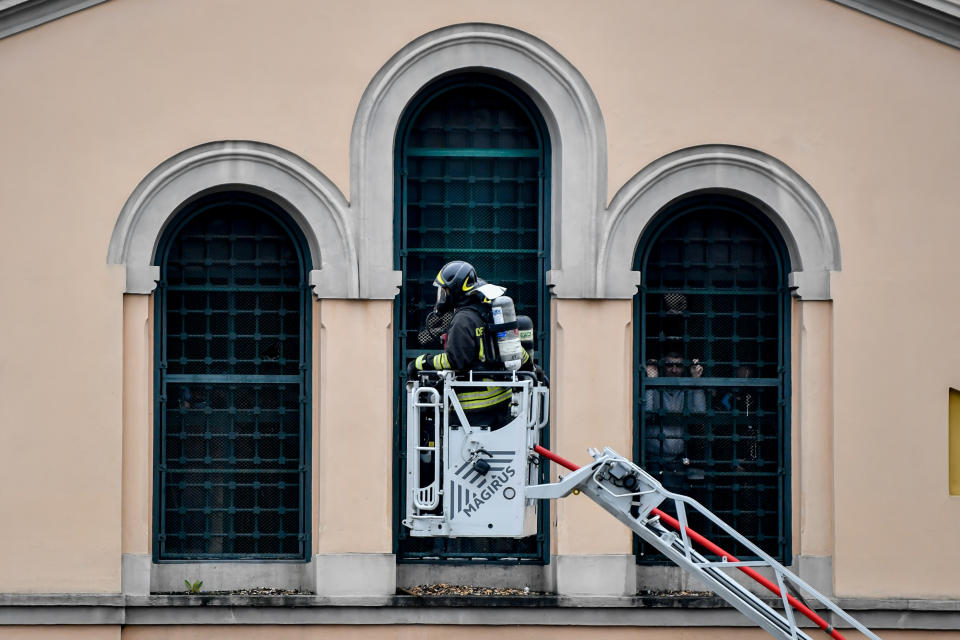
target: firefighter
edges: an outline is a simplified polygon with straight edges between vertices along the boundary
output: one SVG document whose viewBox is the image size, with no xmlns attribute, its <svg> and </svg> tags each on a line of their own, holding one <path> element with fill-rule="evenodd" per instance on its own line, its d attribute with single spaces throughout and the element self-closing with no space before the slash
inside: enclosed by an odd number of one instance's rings
<svg viewBox="0 0 960 640">
<path fill-rule="evenodd" d="M 487 328 L 492 322 L 490 300 L 481 290 L 488 284 L 479 279 L 473 266 L 463 261 L 453 261 L 443 266 L 433 283 L 437 290 L 436 312 L 441 315 L 452 310 L 454 314 L 446 336 L 443 353 L 433 355 L 423 354 L 411 361 L 407 368 L 408 378 L 414 378 L 420 371 L 443 370 L 465 371 L 503 369 L 503 365 L 494 359 L 493 344 Z M 495 428 L 505 425 L 510 419 L 509 410 L 512 394 L 510 387 L 488 387 L 484 389 L 462 391 L 457 395 L 471 425 L 488 425 Z M 534 365 L 528 353 L 523 350 L 521 370 L 534 371 Z"/>
</svg>

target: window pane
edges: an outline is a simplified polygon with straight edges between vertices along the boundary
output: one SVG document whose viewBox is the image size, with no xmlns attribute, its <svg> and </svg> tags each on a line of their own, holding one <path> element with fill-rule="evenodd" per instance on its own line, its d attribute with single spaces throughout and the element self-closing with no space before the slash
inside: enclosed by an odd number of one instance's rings
<svg viewBox="0 0 960 640">
<path fill-rule="evenodd" d="M 397 350 L 401 367 L 410 357 L 427 349 L 441 349 L 440 341 L 422 346 L 416 337 L 437 296 L 432 282 L 443 265 L 455 259 L 472 263 L 481 279 L 506 287 L 519 313 L 533 319 L 540 353 L 546 352 L 547 312 L 543 279 L 547 268 L 548 227 L 542 195 L 545 188 L 545 150 L 540 141 L 538 126 L 518 99 L 504 89 L 485 82 L 452 82 L 416 105 L 402 145 L 398 175 L 399 197 L 397 257 L 405 282 L 397 300 L 399 321 Z M 539 536 L 522 540 L 411 538 L 401 525 L 397 531 L 400 560 L 461 560 L 510 558 L 521 561 L 537 561 L 542 557 L 544 540 Z M 398 500 L 402 501 L 404 473 L 398 474 Z M 398 406 L 404 406 L 403 389 L 398 387 Z"/>
<path fill-rule="evenodd" d="M 675 205 L 646 254 L 642 291 L 636 301 L 638 330 L 643 327 L 638 349 L 637 389 L 638 453 L 642 465 L 672 491 L 690 495 L 772 555 L 784 559 L 789 551 L 787 524 L 789 500 L 787 481 L 785 405 L 783 343 L 787 318 L 782 314 L 786 293 L 777 245 L 756 221 L 760 215 L 744 203 L 725 196 L 698 196 Z M 735 554 L 745 553 L 706 519 L 691 516 L 692 526 Z"/>
<path fill-rule="evenodd" d="M 307 548 L 305 501 L 306 455 L 304 448 L 304 329 L 305 273 L 294 240 L 276 216 L 283 215 L 262 200 L 242 195 L 220 194 L 200 201 L 183 214 L 187 220 L 169 241 L 158 293 L 159 314 L 165 321 L 158 367 L 161 412 L 158 417 L 157 486 L 160 518 L 157 524 L 157 555 L 159 559 L 304 558 Z"/>
</svg>

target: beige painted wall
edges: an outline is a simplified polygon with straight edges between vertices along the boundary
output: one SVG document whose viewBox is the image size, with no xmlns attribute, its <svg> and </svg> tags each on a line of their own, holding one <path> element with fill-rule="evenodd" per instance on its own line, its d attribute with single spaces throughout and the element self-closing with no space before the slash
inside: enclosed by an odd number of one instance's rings
<svg viewBox="0 0 960 640">
<path fill-rule="evenodd" d="M 0 307 L 0 335 L 3 341 L 0 373 L 0 592 L 117 592 L 120 588 L 121 420 L 122 370 L 121 349 L 123 268 L 103 265 L 103 247 L 81 223 L 65 215 L 61 231 L 45 239 L 41 229 L 48 217 L 44 211 L 30 225 L 8 220 L 14 232 L 3 234 L 0 267 L 3 303 Z M 30 257 L 27 248 L 59 243 L 61 234 L 73 234 L 79 242 L 58 254 L 46 250 Z M 69 265 L 89 263 L 77 281 L 69 276 Z M 6 239 L 17 235 L 18 244 Z"/>
<path fill-rule="evenodd" d="M 553 405 L 551 423 L 553 431 L 551 450 L 581 466 L 593 460 L 586 451 L 590 448 L 602 449 L 607 445 L 627 457 L 632 457 L 631 365 L 632 357 L 632 300 L 595 301 L 555 300 L 553 307 L 554 329 L 552 345 L 552 362 L 551 397 Z M 625 554 L 632 553 L 630 531 L 613 520 L 597 505 L 583 495 L 553 502 L 557 523 L 555 549 L 558 554 Z M 556 481 L 558 475 L 568 470 L 551 463 L 551 480 Z"/>
<path fill-rule="evenodd" d="M 795 301 L 793 303 L 792 331 L 793 335 L 792 365 L 793 371 L 792 422 L 793 496 L 794 552 L 802 555 L 825 557 L 833 555 L 835 518 L 834 499 L 834 450 L 832 333 L 833 314 L 832 303 L 828 301 Z"/>
<path fill-rule="evenodd" d="M 392 486 L 393 458 L 392 445 L 393 383 L 390 365 L 393 359 L 392 301 L 343 301 L 325 300 L 320 303 L 320 366 L 319 437 L 315 447 L 319 459 L 315 474 L 318 484 L 316 547 L 317 553 L 390 553 L 392 549 Z"/>
<path fill-rule="evenodd" d="M 121 449 L 126 392 L 135 381 L 124 378 L 123 268 L 104 265 L 110 233 L 125 199 L 150 170 L 182 149 L 213 140 L 251 138 L 299 153 L 349 194 L 349 137 L 355 109 L 370 79 L 395 51 L 430 29 L 465 21 L 490 21 L 522 29 L 545 40 L 581 71 L 599 100 L 607 127 L 609 197 L 632 175 L 664 153 L 699 143 L 743 144 L 786 162 L 815 188 L 835 216 L 844 268 L 834 279 L 830 320 L 817 310 L 811 326 L 831 328 L 830 338 L 811 334 L 821 350 L 832 344 L 833 358 L 812 354 L 813 362 L 828 363 L 832 388 L 825 391 L 813 375 L 800 383 L 831 404 L 835 461 L 825 449 L 800 446 L 803 468 L 834 470 L 834 479 L 808 485 L 822 496 L 835 486 L 835 587 L 841 595 L 960 596 L 960 549 L 953 543 L 960 520 L 960 501 L 947 495 L 946 435 L 947 386 L 960 387 L 960 344 L 951 339 L 960 299 L 952 295 L 960 271 L 952 247 L 960 227 L 955 205 L 956 149 L 960 148 L 960 52 L 824 0 L 772 3 L 763 0 L 609 1 L 602 10 L 574 0 L 493 0 L 480 4 L 421 0 L 402 3 L 295 1 L 278 6 L 253 0 L 115 0 L 0 41 L 0 86 L 5 87 L 0 125 L 0 205 L 5 229 L 0 236 L 0 335 L 4 336 L 0 369 L 0 591 L 118 591 L 121 542 Z M 338 389 L 356 389 L 324 363 L 319 425 L 351 425 L 342 432 L 318 433 L 317 551 L 389 550 L 389 526 L 356 534 L 329 518 L 348 506 L 329 478 L 371 481 L 326 455 L 389 428 L 389 311 L 374 304 L 324 303 L 320 312 L 322 361 L 348 363 L 344 351 L 368 330 L 381 337 L 369 351 L 377 402 L 357 402 Z M 602 350 L 629 358 L 628 314 L 615 303 L 557 307 L 554 377 L 560 390 L 585 382 L 584 374 L 563 365 L 594 352 L 584 328 L 594 321 L 604 327 Z M 614 403 L 600 410 L 565 399 L 556 403 L 557 446 L 576 460 L 584 446 L 613 443 L 629 452 L 627 426 L 611 427 L 608 442 L 586 442 L 572 427 L 598 411 L 627 416 L 622 387 L 602 391 Z M 627 537 L 577 522 L 594 507 L 575 503 L 561 508 L 558 550 L 571 553 L 624 551 Z M 817 523 L 815 504 L 804 494 L 800 546 L 814 554 L 831 549 L 830 524 Z M 822 404 L 798 409 L 802 425 L 822 430 L 830 420 Z M 390 508 L 386 483 L 364 497 L 380 515 Z M 920 539 L 938 554 L 912 553 L 904 542 Z M 389 467 L 389 451 L 375 438 L 377 461 Z M 142 549 L 142 537 L 123 540 L 124 548 Z M 142 519 L 143 504 L 122 516 Z M 139 322 L 144 310 L 134 309 L 125 317 Z M 885 559 L 907 553 L 910 564 Z M 902 517 L 907 505 L 919 518 Z"/>
<path fill-rule="evenodd" d="M 123 455 L 122 496 L 122 553 L 139 554 L 151 554 L 153 431 L 152 379 L 153 375 L 153 335 L 152 296 L 136 295 L 123 295 L 123 423 L 122 446 Z"/>
</svg>

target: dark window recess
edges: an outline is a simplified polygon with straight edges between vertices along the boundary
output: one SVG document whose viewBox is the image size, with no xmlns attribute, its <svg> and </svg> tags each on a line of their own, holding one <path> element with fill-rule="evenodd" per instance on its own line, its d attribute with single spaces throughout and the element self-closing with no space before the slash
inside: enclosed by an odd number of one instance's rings
<svg viewBox="0 0 960 640">
<path fill-rule="evenodd" d="M 159 560 L 306 559 L 309 548 L 307 429 L 309 368 L 309 312 L 304 255 L 274 206 L 254 196 L 219 194 L 194 203 L 180 218 L 161 255 L 161 278 L 157 292 L 157 421 L 156 454 L 155 557 Z"/>
<path fill-rule="evenodd" d="M 694 498 L 771 555 L 788 563 L 790 554 L 788 294 L 786 284 L 785 250 L 779 237 L 759 212 L 740 200 L 722 195 L 705 195 L 684 200 L 664 212 L 636 266 L 643 273 L 643 284 L 635 301 L 636 351 L 635 387 L 638 393 L 635 406 L 637 459 L 668 488 Z M 691 526 L 738 556 L 747 553 L 704 518 L 691 516 Z M 639 558 L 647 563 L 663 561 L 660 557 L 638 542 Z"/>
<path fill-rule="evenodd" d="M 444 263 L 459 259 L 472 263 L 483 280 L 507 287 L 519 314 L 530 315 L 536 329 L 538 362 L 547 367 L 543 354 L 548 354 L 548 296 L 544 277 L 549 266 L 548 163 L 549 152 L 544 127 L 533 105 L 511 88 L 490 79 L 473 76 L 450 79 L 427 89 L 412 105 L 398 135 L 395 237 L 395 264 L 405 277 L 396 305 L 397 330 L 395 350 L 397 369 L 395 448 L 397 452 L 395 512 L 397 551 L 400 561 L 414 562 L 471 561 L 541 562 L 547 553 L 543 534 L 523 540 L 412 538 L 399 521 L 404 489 L 405 400 L 402 379 L 407 360 L 420 352 L 440 350 L 440 344 L 421 346 L 416 336 L 437 297 L 432 282 Z"/>
</svg>

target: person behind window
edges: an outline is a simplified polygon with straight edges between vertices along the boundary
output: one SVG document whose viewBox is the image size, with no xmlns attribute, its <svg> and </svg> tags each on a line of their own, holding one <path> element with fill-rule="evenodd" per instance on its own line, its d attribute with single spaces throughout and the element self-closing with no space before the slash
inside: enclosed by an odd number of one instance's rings
<svg viewBox="0 0 960 640">
<path fill-rule="evenodd" d="M 647 471 L 657 477 L 668 490 L 677 491 L 684 489 L 690 480 L 702 479 L 703 473 L 692 466 L 689 443 L 691 435 L 701 435 L 702 426 L 689 422 L 689 415 L 706 414 L 706 392 L 700 388 L 689 389 L 678 385 L 677 387 L 647 387 L 644 398 L 645 428 L 645 446 Z M 683 359 L 679 353 L 671 351 L 663 358 L 663 377 L 676 378 L 684 377 L 685 371 L 692 378 L 701 378 L 704 370 L 698 359 L 693 359 L 686 371 Z M 656 360 L 649 360 L 644 368 L 647 378 L 661 377 Z"/>
<path fill-rule="evenodd" d="M 706 395 L 703 389 L 661 388 L 647 388 L 645 396 L 645 411 L 650 412 L 658 412 L 662 409 L 664 413 L 700 413 L 706 413 Z M 685 372 L 683 358 L 678 352 L 670 352 L 664 357 L 663 366 L 663 377 L 683 377 Z M 693 359 L 687 371 L 692 378 L 698 378 L 702 377 L 704 370 L 698 359 Z M 651 378 L 659 377 L 659 370 L 656 360 L 652 359 L 647 361 L 645 368 L 646 377 Z"/>
</svg>

